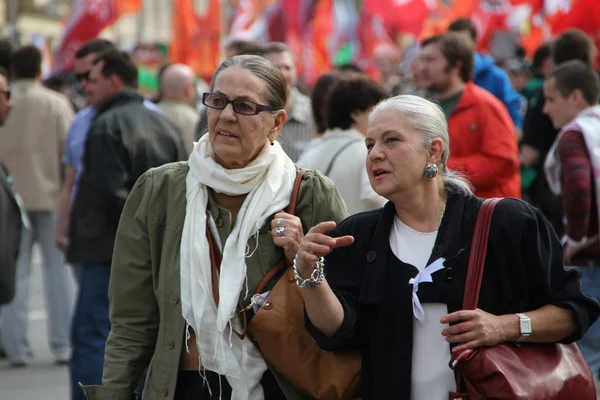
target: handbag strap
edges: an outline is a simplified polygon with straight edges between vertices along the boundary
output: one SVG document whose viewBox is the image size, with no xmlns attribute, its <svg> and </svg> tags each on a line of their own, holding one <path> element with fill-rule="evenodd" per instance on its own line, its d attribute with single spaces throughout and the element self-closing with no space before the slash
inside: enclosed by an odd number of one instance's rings
<svg viewBox="0 0 600 400">
<path fill-rule="evenodd" d="M 477 309 L 485 260 L 487 251 L 489 233 L 493 212 L 495 207 L 500 200 L 499 198 L 485 199 L 478 213 L 475 225 L 468 265 L 468 270 L 465 287 L 463 301 L 463 310 L 469 310 Z"/>
<path fill-rule="evenodd" d="M 271 269 L 267 273 L 259 283 L 256 289 L 256 293 L 261 293 L 266 285 L 272 279 L 285 268 L 289 267 L 291 264 L 284 255 L 284 258 Z M 290 200 L 288 208 L 288 214 L 295 215 L 300 186 L 302 181 L 302 178 L 306 170 L 300 169 L 297 174 Z"/>
<path fill-rule="evenodd" d="M 219 281 L 218 277 L 222 260 L 222 255 L 212 234 L 208 221 L 206 227 L 206 233 L 209 247 L 209 251 L 211 266 L 211 280 L 213 297 L 216 305 L 219 306 Z M 299 169 L 296 176 L 288 208 L 288 213 L 295 216 L 296 207 L 299 194 L 299 190 L 305 170 Z M 255 293 L 260 293 L 267 283 L 284 268 L 290 265 L 289 261 L 285 258 L 271 269 L 260 282 Z M 240 339 L 244 339 L 247 329 L 247 320 L 246 313 L 242 305 L 238 303 L 238 308 L 242 316 L 242 323 L 243 331 L 239 333 L 233 330 Z"/>
</svg>

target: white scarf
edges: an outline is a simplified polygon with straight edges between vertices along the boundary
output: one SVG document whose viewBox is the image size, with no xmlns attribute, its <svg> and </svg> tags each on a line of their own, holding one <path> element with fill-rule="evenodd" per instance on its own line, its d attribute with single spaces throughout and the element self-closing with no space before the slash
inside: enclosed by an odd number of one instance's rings
<svg viewBox="0 0 600 400">
<path fill-rule="evenodd" d="M 289 203 L 297 168 L 276 142 L 273 146 L 266 144 L 257 158 L 243 169 L 226 169 L 215 162 L 213 150 L 208 140 L 208 135 L 204 135 L 195 145 L 189 159 L 189 172 L 186 179 L 186 215 L 182 234 L 180 254 L 181 299 L 183 316 L 189 326 L 194 329 L 201 362 L 204 368 L 225 376 L 232 388 L 232 400 L 263 399 L 264 395 L 260 381 L 267 367 L 257 347 L 249 339 L 243 340 L 226 328 L 228 323 L 239 332 L 241 328 L 239 319 L 236 315 L 236 308 L 246 277 L 247 242 L 252 235 L 258 235 L 258 231 L 268 217 L 285 208 Z M 248 194 L 239 212 L 232 230 L 223 247 L 221 269 L 219 280 L 219 307 L 215 304 L 212 294 L 211 265 L 206 230 L 208 195 L 208 186 L 217 192 L 232 196 Z M 218 232 L 213 232 L 214 237 L 218 240 Z"/>
</svg>

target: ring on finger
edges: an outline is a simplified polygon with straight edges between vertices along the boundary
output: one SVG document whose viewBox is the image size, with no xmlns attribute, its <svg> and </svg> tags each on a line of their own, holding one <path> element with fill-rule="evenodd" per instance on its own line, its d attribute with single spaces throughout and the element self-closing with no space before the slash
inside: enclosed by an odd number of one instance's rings
<svg viewBox="0 0 600 400">
<path fill-rule="evenodd" d="M 277 221 L 277 227 L 281 227 L 282 225 L 283 219 L 281 218 L 280 217 Z"/>
<path fill-rule="evenodd" d="M 284 235 L 285 229 L 284 227 L 277 227 L 276 231 L 276 235 L 281 237 L 282 236 Z"/>
</svg>

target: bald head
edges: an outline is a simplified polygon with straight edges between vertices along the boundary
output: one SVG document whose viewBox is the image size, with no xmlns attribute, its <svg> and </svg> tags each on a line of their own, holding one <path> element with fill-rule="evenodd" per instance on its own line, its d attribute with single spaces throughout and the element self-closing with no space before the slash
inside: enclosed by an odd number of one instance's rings
<svg viewBox="0 0 600 400">
<path fill-rule="evenodd" d="M 174 64 L 167 67 L 162 74 L 160 82 L 160 86 L 163 99 L 183 101 L 190 103 L 194 101 L 195 94 L 194 87 L 194 82 L 195 76 L 193 70 L 185 64 Z"/>
</svg>

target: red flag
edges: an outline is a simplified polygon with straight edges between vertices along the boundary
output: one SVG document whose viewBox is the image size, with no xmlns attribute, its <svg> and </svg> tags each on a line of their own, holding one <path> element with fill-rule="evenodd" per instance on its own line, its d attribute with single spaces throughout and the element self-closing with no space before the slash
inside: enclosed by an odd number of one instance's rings
<svg viewBox="0 0 600 400">
<path fill-rule="evenodd" d="M 196 13 L 192 0 L 176 0 L 174 7 L 172 39 L 169 48 L 169 59 L 173 62 L 186 64 L 192 68 L 196 74 L 209 82 L 220 60 L 221 21 L 219 0 L 210 0 L 204 14 L 200 16 Z"/>
<path fill-rule="evenodd" d="M 433 0 L 365 0 L 363 6 L 366 12 L 381 17 L 389 31 L 394 32 L 393 37 L 398 33 L 410 33 L 418 37 L 421 32 L 424 22 L 429 15 L 436 7 L 437 1 Z"/>
<path fill-rule="evenodd" d="M 88 41 L 96 38 L 101 31 L 116 21 L 125 13 L 139 11 L 141 4 L 141 0 L 77 0 L 73 6 L 66 25 L 64 33 L 58 46 L 55 59 L 57 71 L 64 71 L 73 67 L 74 61 L 74 54 L 80 47 Z"/>
</svg>

